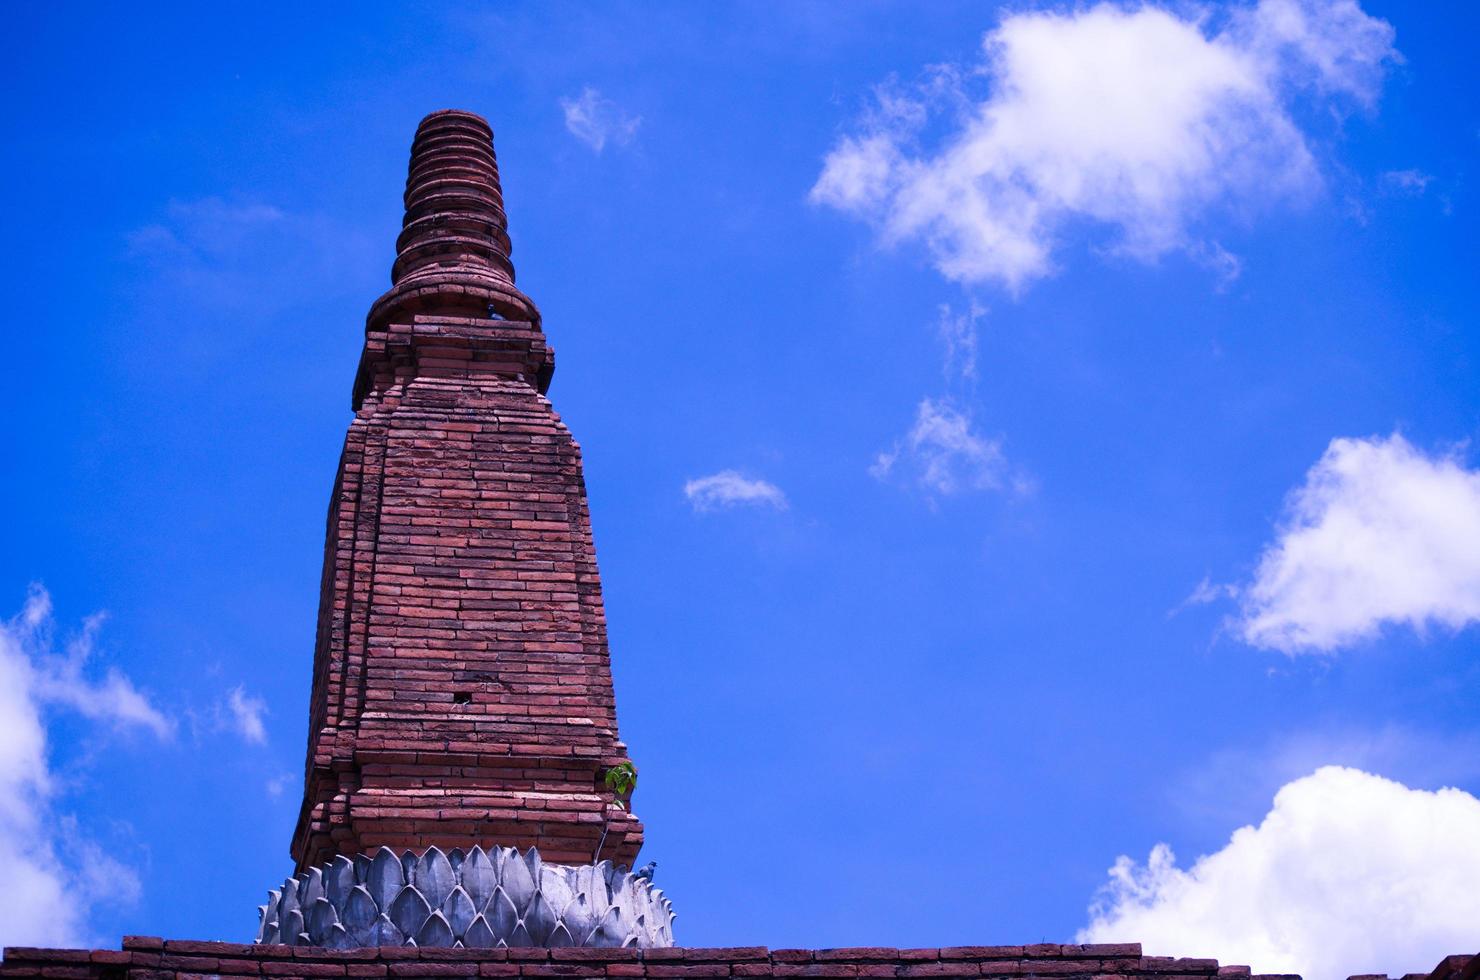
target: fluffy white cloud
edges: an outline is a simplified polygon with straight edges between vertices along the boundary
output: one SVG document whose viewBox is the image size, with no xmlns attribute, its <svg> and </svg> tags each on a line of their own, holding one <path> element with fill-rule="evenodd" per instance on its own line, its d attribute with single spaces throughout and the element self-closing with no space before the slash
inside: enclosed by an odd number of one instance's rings
<svg viewBox="0 0 1480 980">
<path fill-rule="evenodd" d="M 1153 5 L 1120 6 L 1106 3 L 1075 11 L 1012 14 L 983 38 L 984 62 L 965 71 L 936 68 L 915 92 L 884 86 L 860 133 L 843 138 L 828 155 L 811 195 L 814 201 L 859 215 L 877 226 L 885 243 L 924 240 L 944 276 L 963 282 L 998 281 L 1013 291 L 1051 272 L 1053 251 L 1069 224 L 1088 222 L 1111 230 L 1121 253 L 1147 260 L 1179 248 L 1217 258 L 1225 271 L 1232 256 L 1192 232 L 1199 219 L 1220 208 L 1245 210 L 1308 193 L 1320 185 L 1317 167 L 1289 106 L 1298 93 L 1368 105 L 1377 95 L 1385 63 L 1397 57 L 1389 24 L 1365 15 L 1353 0 L 1262 0 L 1257 6 L 1234 8 L 1215 33 L 1199 7 L 1184 15 Z M 944 107 L 951 110 L 939 145 L 926 146 L 927 122 Z M 983 99 L 966 92 L 971 80 L 985 76 L 989 88 Z"/>
<path fill-rule="evenodd" d="M 784 493 L 775 485 L 762 479 L 751 479 L 734 470 L 725 470 L 715 474 L 689 480 L 685 483 L 684 494 L 696 510 L 701 512 L 723 507 L 731 507 L 739 505 L 762 506 L 785 509 L 787 502 Z"/>
<path fill-rule="evenodd" d="M 1404 624 L 1420 631 L 1435 626 L 1457 629 L 1480 619 L 1480 472 L 1468 469 L 1457 455 L 1427 455 L 1396 434 L 1384 439 L 1335 439 L 1288 500 L 1276 539 L 1265 549 L 1250 583 L 1240 590 L 1241 611 L 1237 626 L 1247 643 L 1292 653 L 1330 650 L 1375 636 L 1385 624 Z"/>
<path fill-rule="evenodd" d="M 1199 955 L 1251 966 L 1257 971 L 1301 973 L 1307 980 L 1338 980 L 1359 973 L 1403 974 L 1426 971 L 1447 954 L 1480 947 L 1480 921 L 1473 882 L 1480 880 L 1480 800 L 1458 789 L 1422 791 L 1354 769 L 1330 766 L 1283 786 L 1260 825 L 1239 828 L 1224 848 L 1181 869 L 1167 845 L 1157 844 L 1144 866 L 1122 856 L 1110 871 L 1110 880 L 1091 910 L 1091 924 L 1079 933 L 1079 942 L 1140 941 L 1152 955 Z"/>
<path fill-rule="evenodd" d="M 599 154 L 608 142 L 621 146 L 632 142 L 642 120 L 640 116 L 630 116 L 613 102 L 603 97 L 597 89 L 587 86 L 577 98 L 562 98 L 560 102 L 567 130 Z"/>
<path fill-rule="evenodd" d="M 260 698 L 248 695 L 241 685 L 228 692 L 227 707 L 232 728 L 248 742 L 258 744 L 266 744 L 266 733 L 263 717 L 267 713 L 266 702 Z"/>
<path fill-rule="evenodd" d="M 86 918 L 97 901 L 127 903 L 137 897 L 140 887 L 135 873 L 79 834 L 75 821 L 53 810 L 55 788 L 50 769 L 44 711 L 51 706 L 70 708 L 88 718 L 127 728 L 142 728 L 164 739 L 174 727 L 122 674 L 110 671 L 101 683 L 90 682 L 84 672 L 101 618 L 90 617 L 79 636 L 60 653 L 53 650 L 54 627 L 50 598 L 43 588 L 35 587 L 18 617 L 0 624 L 0 867 L 5 867 L 9 882 L 0 892 L 0 945 L 40 944 L 65 946 L 86 942 Z"/>
<path fill-rule="evenodd" d="M 888 451 L 879 454 L 869 471 L 877 480 L 900 477 L 932 494 L 947 496 L 965 491 L 1010 489 L 1016 492 L 1029 490 L 1029 482 L 1013 472 L 1002 451 L 1000 441 L 984 437 L 974 430 L 971 418 L 948 401 L 926 398 L 918 404 L 915 421 L 909 432 Z"/>
</svg>

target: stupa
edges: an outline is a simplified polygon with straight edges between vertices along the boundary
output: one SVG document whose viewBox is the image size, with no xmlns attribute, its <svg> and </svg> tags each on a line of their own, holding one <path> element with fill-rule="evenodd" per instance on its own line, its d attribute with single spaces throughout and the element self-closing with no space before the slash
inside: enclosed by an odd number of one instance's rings
<svg viewBox="0 0 1480 980">
<path fill-rule="evenodd" d="M 618 734 L 603 609 L 579 449 L 546 397 L 555 366 L 535 304 L 516 287 L 491 130 L 481 116 L 444 110 L 422 120 L 413 143 L 391 289 L 372 305 L 352 397 L 353 411 L 331 498 L 313 670 L 304 799 L 290 849 L 297 873 L 267 894 L 254 943 L 124 937 L 121 950 L 7 949 L 0 977 L 161 978 L 199 976 L 316 977 L 454 976 L 653 980 L 794 977 L 853 978 L 973 977 L 988 980 L 1296 980 L 1202 959 L 1145 956 L 1138 943 L 822 949 L 686 948 L 674 945 L 672 905 L 634 865 L 644 837 L 629 793 L 635 769 Z M 1480 980 L 1480 957 L 1452 956 L 1413 980 Z M 827 900 L 814 894 L 775 897 L 777 912 Z"/>
<path fill-rule="evenodd" d="M 260 941 L 347 947 L 373 945 L 672 945 L 671 907 L 649 880 L 627 871 L 642 844 L 642 826 L 605 778 L 632 765 L 618 736 L 603 607 L 579 449 L 545 396 L 555 365 L 534 303 L 517 289 L 491 131 L 482 117 L 446 110 L 423 119 L 413 143 L 391 289 L 371 306 L 353 394 L 353 411 L 330 503 L 314 668 L 304 801 L 291 849 L 299 874 L 272 893 L 261 911 Z"/>
</svg>

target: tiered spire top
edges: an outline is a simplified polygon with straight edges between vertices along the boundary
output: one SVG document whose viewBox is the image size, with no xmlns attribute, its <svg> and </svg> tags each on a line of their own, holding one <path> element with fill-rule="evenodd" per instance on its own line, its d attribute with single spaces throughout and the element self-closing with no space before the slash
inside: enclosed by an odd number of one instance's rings
<svg viewBox="0 0 1480 980">
<path fill-rule="evenodd" d="M 514 271 L 491 128 L 481 116 L 461 110 L 443 110 L 424 117 L 414 138 L 404 197 L 405 213 L 402 232 L 397 241 L 398 255 L 392 269 L 393 288 L 373 305 L 368 319 L 373 328 L 397 317 L 417 313 L 448 316 L 488 317 L 490 310 L 501 319 L 539 323 L 539 314 L 532 301 L 514 286 Z"/>
</svg>

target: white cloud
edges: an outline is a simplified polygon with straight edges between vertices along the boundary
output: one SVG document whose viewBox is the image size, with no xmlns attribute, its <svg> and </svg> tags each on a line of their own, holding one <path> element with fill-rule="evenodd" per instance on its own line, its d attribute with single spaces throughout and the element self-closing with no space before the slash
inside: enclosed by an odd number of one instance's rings
<svg viewBox="0 0 1480 980">
<path fill-rule="evenodd" d="M 869 471 L 877 480 L 900 477 L 921 487 L 929 493 L 947 496 L 965 491 L 1009 489 L 1021 493 L 1030 489 L 1029 481 L 1012 471 L 1002 451 L 1000 440 L 986 438 L 975 431 L 970 417 L 946 400 L 926 398 L 919 403 L 915 421 L 910 431 L 889 450 L 878 455 Z"/>
<path fill-rule="evenodd" d="M 56 789 L 49 764 L 44 710 L 51 705 L 69 708 L 90 719 L 144 729 L 164 739 L 174 728 L 124 676 L 111 670 L 102 683 L 93 683 L 83 675 L 102 618 L 89 617 L 82 631 L 60 654 L 53 650 L 54 627 L 50 597 L 45 590 L 34 586 L 20 615 L 0 625 L 0 867 L 6 868 L 7 886 L 0 889 L 0 946 L 28 944 L 67 946 L 87 942 L 86 920 L 95 902 L 126 904 L 136 899 L 140 889 L 136 873 L 79 833 L 75 820 L 54 810 Z"/>
<path fill-rule="evenodd" d="M 948 304 L 942 304 L 939 309 L 938 331 L 945 349 L 944 372 L 948 381 L 958 378 L 969 383 L 977 379 L 978 332 L 977 323 L 986 311 L 973 301 L 966 312 L 958 313 Z"/>
<path fill-rule="evenodd" d="M 1264 550 L 1251 582 L 1240 590 L 1241 609 L 1237 627 L 1245 642 L 1293 653 L 1331 650 L 1376 636 L 1385 624 L 1407 625 L 1421 632 L 1435 625 L 1456 630 L 1480 619 L 1480 472 L 1468 469 L 1457 455 L 1427 455 L 1396 434 L 1387 438 L 1335 439 L 1287 501 L 1276 540 Z"/>
<path fill-rule="evenodd" d="M 1158 843 L 1143 866 L 1123 855 L 1110 871 L 1110 880 L 1091 909 L 1091 923 L 1077 936 L 1080 942 L 1140 941 L 1149 955 L 1206 955 L 1266 972 L 1299 973 L 1308 980 L 1337 980 L 1361 973 L 1403 974 L 1428 970 L 1446 954 L 1480 947 L 1480 921 L 1473 883 L 1480 878 L 1480 800 L 1456 788 L 1425 792 L 1356 769 L 1329 766 L 1282 786 L 1262 823 L 1237 830 L 1223 849 L 1181 869 L 1168 846 Z"/>
<path fill-rule="evenodd" d="M 266 780 L 265 789 L 270 799 L 278 799 L 282 797 L 287 788 L 291 785 L 293 778 L 290 774 L 280 774 Z"/>
<path fill-rule="evenodd" d="M 171 200 L 166 207 L 167 221 L 142 226 L 128 235 L 128 245 L 134 255 L 151 258 L 210 257 L 217 258 L 240 249 L 246 241 L 262 229 L 283 224 L 287 216 L 275 206 L 257 203 L 233 203 L 218 197 L 208 197 L 192 201 Z"/>
<path fill-rule="evenodd" d="M 560 102 L 567 130 L 599 154 L 608 142 L 621 146 L 626 145 L 634 139 L 642 117 L 629 115 L 613 102 L 603 97 L 597 89 L 587 86 L 577 98 L 562 98 Z"/>
<path fill-rule="evenodd" d="M 1181 822 L 1205 834 L 1253 821 L 1268 810 L 1270 801 L 1281 786 L 1325 766 L 1343 766 L 1380 774 L 1415 787 L 1480 785 L 1480 731 L 1443 731 L 1390 723 L 1375 726 L 1356 722 L 1318 722 L 1310 729 L 1280 732 L 1262 740 L 1240 737 L 1237 743 L 1217 750 L 1169 780 L 1165 795 L 1167 806 L 1177 812 Z"/>
<path fill-rule="evenodd" d="M 1382 176 L 1383 184 L 1395 193 L 1415 196 L 1422 195 L 1433 180 L 1432 176 L 1416 169 L 1407 169 L 1385 172 Z"/>
<path fill-rule="evenodd" d="M 725 470 L 712 475 L 688 480 L 684 487 L 684 494 L 696 510 L 701 512 L 723 507 L 731 507 L 739 505 L 768 506 L 778 509 L 785 509 L 787 505 L 785 494 L 775 485 L 762 479 L 751 479 L 734 470 Z"/>
<path fill-rule="evenodd" d="M 1206 575 L 1187 597 L 1167 612 L 1167 617 L 1171 618 L 1189 608 L 1206 605 L 1237 597 L 1239 593 L 1238 586 L 1215 583 Z"/>
<path fill-rule="evenodd" d="M 1220 292 L 1226 291 L 1242 274 L 1243 261 L 1214 240 L 1190 244 L 1187 249 L 1190 257 L 1215 275 L 1215 289 Z"/>
<path fill-rule="evenodd" d="M 288 212 L 269 204 L 212 197 L 169 201 L 156 221 L 135 229 L 126 236 L 127 253 L 142 271 L 140 307 L 153 315 L 161 305 L 188 307 L 188 315 L 176 316 L 169 325 L 173 356 L 183 351 L 229 351 L 240 357 L 241 346 L 273 316 L 301 304 L 308 295 L 321 300 L 325 288 L 354 292 L 370 281 L 366 269 L 376 268 L 378 250 L 362 228 L 343 225 L 320 214 Z M 152 320 L 141 328 L 155 329 Z"/>
<path fill-rule="evenodd" d="M 1327 94 L 1344 94 L 1367 106 L 1377 101 L 1386 62 L 1402 60 L 1393 47 L 1395 31 L 1387 22 L 1364 14 L 1356 0 L 1261 0 L 1253 10 L 1233 20 L 1230 36 L 1262 64 L 1270 77 L 1283 76 Z"/>
<path fill-rule="evenodd" d="M 227 708 L 232 728 L 248 742 L 256 744 L 265 744 L 267 740 L 263 717 L 267 712 L 266 703 L 260 698 L 247 695 L 241 685 L 230 691 L 227 700 Z"/>
<path fill-rule="evenodd" d="M 1397 59 L 1391 26 L 1364 14 L 1353 0 L 1263 0 L 1255 7 L 1237 7 L 1214 33 L 1204 12 L 1189 19 L 1154 5 L 1124 7 L 1106 3 L 1068 13 L 1034 12 L 1010 15 L 983 38 L 984 61 L 969 72 L 936 68 L 912 94 L 883 85 L 858 134 L 842 138 L 828 155 L 811 200 L 855 214 L 876 225 L 886 245 L 922 239 L 943 275 L 961 282 L 995 281 L 1015 291 L 1053 271 L 1053 254 L 1072 225 L 1093 224 L 1114 234 L 1114 250 L 1146 261 L 1176 249 L 1209 254 L 1223 275 L 1236 268 L 1225 251 L 1195 234 L 1198 222 L 1220 210 L 1256 208 L 1307 195 L 1321 184 L 1314 158 L 1289 109 L 1298 92 L 1370 106 L 1378 91 L 1386 62 Z M 946 136 L 927 147 L 928 121 L 946 109 Z M 990 92 L 978 100 L 966 92 L 973 78 L 985 78 Z"/>
<path fill-rule="evenodd" d="M 175 723 L 156 709 L 145 695 L 138 691 L 127 677 L 110 666 L 101 682 L 92 682 L 83 675 L 93 654 L 97 634 L 106 617 L 102 613 L 86 617 L 81 631 L 67 643 L 62 654 L 52 652 L 51 596 L 43 589 L 37 587 L 32 590 L 18 623 L 30 632 L 25 635 L 37 642 L 30 648 L 34 658 L 30 680 L 30 694 L 42 702 L 63 705 L 90 719 L 110 722 L 119 727 L 137 726 L 148 729 L 161 739 L 168 739 L 175 730 Z"/>
</svg>

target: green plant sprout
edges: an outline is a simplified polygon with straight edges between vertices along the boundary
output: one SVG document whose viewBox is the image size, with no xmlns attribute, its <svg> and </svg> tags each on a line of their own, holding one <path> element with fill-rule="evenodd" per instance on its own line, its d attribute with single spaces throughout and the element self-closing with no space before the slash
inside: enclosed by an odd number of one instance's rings
<svg viewBox="0 0 1480 980">
<path fill-rule="evenodd" d="M 602 779 L 603 786 L 613 794 L 612 804 L 622 810 L 630 812 L 629 807 L 630 796 L 636 786 L 637 774 L 635 767 L 627 760 L 605 769 Z M 610 823 L 606 806 L 603 804 L 603 825 L 601 835 L 593 855 L 593 863 L 600 862 L 600 854 L 608 833 Z"/>
</svg>

